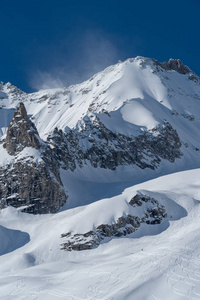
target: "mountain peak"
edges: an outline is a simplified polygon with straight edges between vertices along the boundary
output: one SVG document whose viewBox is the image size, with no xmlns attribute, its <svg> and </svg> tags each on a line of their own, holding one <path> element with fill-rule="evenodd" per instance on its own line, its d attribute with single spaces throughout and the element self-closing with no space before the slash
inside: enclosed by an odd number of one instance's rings
<svg viewBox="0 0 200 300">
<path fill-rule="evenodd" d="M 26 109 L 23 103 L 24 102 L 20 102 L 16 112 L 15 111 L 14 118 L 18 120 L 18 121 L 23 119 L 28 120 L 28 117 Z"/>
<path fill-rule="evenodd" d="M 168 62 L 165 62 L 161 63 L 155 60 L 152 60 L 158 65 L 164 69 L 167 70 L 174 70 L 181 74 L 187 74 L 191 72 L 192 72 L 189 67 L 183 64 L 180 59 L 174 59 L 170 58 Z"/>
<path fill-rule="evenodd" d="M 8 127 L 6 138 L 6 142 L 5 142 L 4 146 L 9 154 L 13 155 L 17 152 L 23 151 L 22 150 L 26 147 L 32 147 L 38 149 L 40 148 L 39 134 L 35 126 L 28 117 L 26 109 L 23 103 L 21 102 L 18 107 L 10 124 Z"/>
</svg>

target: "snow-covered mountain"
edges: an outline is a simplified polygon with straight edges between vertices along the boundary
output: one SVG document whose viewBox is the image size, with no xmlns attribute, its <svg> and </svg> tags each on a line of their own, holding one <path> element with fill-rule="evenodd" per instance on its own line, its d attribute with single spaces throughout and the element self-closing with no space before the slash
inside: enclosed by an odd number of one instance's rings
<svg viewBox="0 0 200 300">
<path fill-rule="evenodd" d="M 39 174 L 32 176 L 33 180 L 24 185 L 24 175 L 28 160 L 30 169 L 28 172 L 35 174 L 36 165 L 44 167 L 47 163 L 48 158 L 51 171 L 46 171 L 52 179 L 48 182 L 57 182 L 66 192 L 66 199 L 69 195 L 68 207 L 76 205 L 70 194 L 72 190 L 69 177 L 93 182 L 128 181 L 136 182 L 176 171 L 200 167 L 200 142 L 199 138 L 200 118 L 200 78 L 178 60 L 171 60 L 167 63 L 160 63 L 154 60 L 141 57 L 137 57 L 107 68 L 81 84 L 62 89 L 43 90 L 32 94 L 26 94 L 10 84 L 1 84 L 0 99 L 1 111 L 0 125 L 1 139 L 0 150 L 1 156 L 0 160 L 2 184 L 0 188 L 3 205 L 12 204 L 27 206 L 28 211 L 43 213 L 57 210 L 63 205 L 64 199 L 52 209 L 47 206 L 49 191 L 45 189 Z M 25 130 L 21 129 L 14 133 L 13 128 L 22 128 L 21 123 L 32 122 L 37 130 L 38 144 L 33 142 L 29 144 L 22 142 L 26 135 L 28 140 L 33 138 L 24 132 L 31 129 L 26 126 Z M 14 113 L 20 102 L 23 105 L 31 121 L 25 120 L 23 116 L 14 118 Z M 52 196 L 54 202 L 60 192 L 58 186 Z M 88 204 L 91 200 L 83 200 L 81 204 Z"/>
<path fill-rule="evenodd" d="M 200 78 L 178 60 L 171 60 L 167 63 L 160 63 L 155 60 L 141 57 L 136 57 L 109 67 L 83 83 L 68 88 L 43 90 L 30 94 L 25 93 L 9 83 L 0 83 L 0 253 L 0 291 L 1 299 L 99 299 L 111 300 L 124 299 L 158 299 L 162 300 L 187 299 L 200 299 L 198 266 L 199 260 L 199 246 L 198 213 L 199 207 L 200 129 Z"/>
</svg>

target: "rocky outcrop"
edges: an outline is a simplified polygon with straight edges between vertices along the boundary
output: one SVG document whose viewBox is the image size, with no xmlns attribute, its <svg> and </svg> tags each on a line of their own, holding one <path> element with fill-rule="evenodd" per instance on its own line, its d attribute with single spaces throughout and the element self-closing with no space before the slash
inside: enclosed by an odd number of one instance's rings
<svg viewBox="0 0 200 300">
<path fill-rule="evenodd" d="M 26 162 L 22 161 L 17 162 L 12 165 L 12 167 L 0 171 L 0 179 L 1 177 L 0 187 L 1 207 L 11 206 L 15 207 L 19 207 L 22 211 L 35 214 L 54 213 L 58 211 L 63 205 L 66 201 L 66 197 L 60 178 L 58 178 L 52 173 L 50 171 L 46 164 L 42 163 L 41 162 L 39 166 L 30 159 L 28 162 L 26 158 Z"/>
<path fill-rule="evenodd" d="M 18 207 L 23 211 L 35 214 L 48 213 L 52 213 L 57 212 L 60 208 L 65 203 L 67 198 L 60 178 L 59 165 L 56 161 L 53 153 L 48 145 L 41 140 L 35 126 L 28 117 L 23 103 L 20 104 L 8 128 L 4 147 L 7 151 L 13 157 L 8 165 L 3 168 L 0 168 L 0 204 L 1 208 L 11 205 L 11 206 Z"/>
<path fill-rule="evenodd" d="M 172 70 L 176 71 L 181 74 L 186 74 L 192 72 L 189 68 L 190 67 L 185 66 L 180 60 L 181 59 L 170 59 L 168 60 L 170 61 L 161 63 L 155 60 L 152 60 L 158 65 L 164 69 L 167 70 Z"/>
<path fill-rule="evenodd" d="M 120 133 L 116 134 L 103 125 L 97 116 L 91 120 L 89 117 L 84 118 L 81 129 L 70 129 L 65 133 L 56 128 L 53 134 L 48 137 L 48 142 L 50 143 L 57 158 L 61 163 L 63 168 L 74 170 L 77 166 L 81 167 L 85 164 L 90 163 L 95 168 L 99 167 L 102 168 L 114 170 L 119 166 L 124 165 L 136 165 L 143 169 L 148 168 L 155 169 L 159 166 L 161 159 L 165 159 L 173 163 L 176 158 L 180 158 L 182 154 L 180 150 L 181 146 L 181 143 L 177 133 L 167 121 L 163 126 L 159 126 L 136 137 L 128 137 Z"/>
<path fill-rule="evenodd" d="M 34 124 L 28 117 L 24 104 L 21 102 L 18 107 L 10 124 L 8 127 L 7 131 L 6 140 L 4 146 L 4 147 L 10 155 L 14 155 L 18 152 L 22 151 L 25 147 L 32 147 L 38 149 L 40 148 L 41 144 L 38 132 Z"/>
<path fill-rule="evenodd" d="M 95 230 L 92 230 L 83 234 L 74 234 L 70 232 L 61 234 L 61 238 L 66 239 L 61 245 L 62 250 L 72 251 L 72 250 L 76 251 L 87 250 L 92 249 L 96 247 L 106 238 L 118 237 L 125 236 L 134 232 L 139 228 L 142 223 L 153 225 L 161 223 L 163 219 L 167 217 L 166 208 L 155 199 L 144 195 L 137 194 L 130 200 L 129 205 L 133 207 L 141 206 L 142 214 L 141 216 L 129 214 L 129 215 L 118 218 L 117 222 L 113 224 L 102 224 L 95 228 Z"/>
</svg>

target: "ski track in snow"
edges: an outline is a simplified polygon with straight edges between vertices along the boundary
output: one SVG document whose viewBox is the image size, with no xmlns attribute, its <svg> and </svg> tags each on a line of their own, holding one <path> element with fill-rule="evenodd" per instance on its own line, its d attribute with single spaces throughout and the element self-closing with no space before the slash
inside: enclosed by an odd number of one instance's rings
<svg viewBox="0 0 200 300">
<path fill-rule="evenodd" d="M 51 296 L 57 298 L 74 300 L 85 299 L 101 299 L 114 300 L 116 297 L 109 296 L 117 287 L 122 286 L 125 291 L 131 284 L 139 273 L 141 281 L 147 281 L 148 275 L 141 275 L 146 269 L 150 269 L 153 272 L 164 275 L 167 284 L 172 293 L 182 297 L 181 299 L 188 299 L 192 300 L 196 299 L 200 299 L 200 290 L 199 286 L 200 280 L 200 251 L 198 251 L 200 244 L 199 240 L 196 236 L 184 247 L 176 248 L 176 246 L 163 251 L 161 255 L 148 255 L 149 263 L 145 266 L 146 261 L 145 256 L 145 250 L 141 251 L 143 255 L 140 260 L 133 259 L 130 254 L 126 257 L 131 261 L 128 263 L 126 262 L 117 268 L 112 268 L 110 272 L 97 269 L 97 272 L 91 271 L 86 273 L 89 283 L 91 278 L 94 280 L 94 284 L 89 285 L 86 291 L 83 291 L 82 296 L 76 296 L 76 288 L 73 294 L 73 288 L 65 288 L 69 279 L 68 276 L 59 281 L 55 279 L 51 280 L 47 276 L 42 278 L 45 283 L 42 288 L 32 289 L 27 293 L 32 297 L 29 299 L 42 299 L 41 296 L 46 300 L 45 295 Z M 26 286 L 23 279 L 17 279 L 16 288 L 10 292 L 10 296 L 16 296 L 20 294 L 24 294 L 24 289 Z M 147 290 L 152 299 L 163 300 L 163 298 L 155 293 L 150 284 L 147 284 Z M 75 272 L 72 276 L 78 276 Z M 20 299 L 27 299 L 20 296 Z M 55 287 L 57 284 L 60 289 Z M 153 243 L 151 248 L 154 248 Z M 129 275 L 134 273 L 134 276 Z M 128 250 L 130 252 L 130 245 Z M 136 254 L 132 254 L 133 257 Z M 168 267 L 166 271 L 166 266 Z"/>
<path fill-rule="evenodd" d="M 194 300 L 200 299 L 200 234 L 199 227 L 200 201 L 196 200 L 199 195 L 199 180 L 200 170 L 194 170 L 166 176 L 139 185 L 134 188 L 148 192 L 148 188 L 152 188 L 153 194 L 167 199 L 165 195 L 187 210 L 187 215 L 169 220 L 170 224 L 166 230 L 154 235 L 142 235 L 139 230 L 130 236 L 119 238 L 113 238 L 110 242 L 104 243 L 94 250 L 79 252 L 67 252 L 59 250 L 60 239 L 58 239 L 66 220 L 70 221 L 70 214 L 77 215 L 87 208 L 68 211 L 49 216 L 32 216 L 24 214 L 16 214 L 14 209 L 2 211 L 0 222 L 2 226 L 16 226 L 16 230 L 22 230 L 30 235 L 30 241 L 22 247 L 0 257 L 0 300 L 14 299 L 19 300 L 52 300 L 56 299 L 65 300 L 100 300 L 130 300 L 134 299 L 141 300 L 179 300 L 183 299 Z M 183 176 L 185 188 L 177 187 L 176 177 L 179 181 L 179 176 Z M 122 195 L 129 195 L 128 200 L 133 194 L 133 188 L 129 188 Z M 154 192 L 157 186 L 161 189 Z M 40 233 L 37 231 L 46 226 Z"/>
</svg>

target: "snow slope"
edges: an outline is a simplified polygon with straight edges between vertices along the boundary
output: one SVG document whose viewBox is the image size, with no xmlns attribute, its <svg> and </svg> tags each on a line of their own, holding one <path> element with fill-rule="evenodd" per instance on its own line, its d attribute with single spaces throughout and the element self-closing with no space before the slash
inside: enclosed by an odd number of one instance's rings
<svg viewBox="0 0 200 300">
<path fill-rule="evenodd" d="M 175 160 L 173 164 L 164 160 L 156 171 L 145 170 L 145 174 L 136 166 L 132 168 L 117 167 L 110 177 L 109 172 L 100 171 L 94 172 L 90 169 L 89 174 L 93 174 L 96 182 L 102 182 L 102 177 L 106 183 L 112 177 L 113 182 L 129 181 L 133 184 L 165 174 L 200 167 L 200 141 L 199 137 L 200 119 L 200 79 L 192 71 L 185 74 L 181 74 L 173 69 L 165 70 L 154 60 L 142 57 L 136 57 L 109 67 L 83 83 L 66 88 L 43 90 L 30 94 L 26 94 L 10 84 L 0 84 L 0 135 L 2 140 L 5 136 L 6 130 L 13 116 L 16 107 L 20 101 L 24 103 L 29 116 L 35 124 L 42 139 L 46 140 L 49 134 L 57 127 L 65 132 L 70 128 L 80 131 L 84 130 L 85 122 L 87 118 L 92 121 L 97 116 L 102 123 L 114 133 L 121 133 L 128 137 L 134 138 L 159 126 L 169 123 L 177 132 L 182 145 L 180 150 L 182 157 Z M 2 152 L 0 160 L 8 161 L 6 154 Z M 65 178 L 76 177 L 71 173 L 65 174 Z M 64 178 L 66 190 L 69 191 L 69 185 Z M 97 199 L 107 196 L 102 193 Z M 83 201 L 86 205 L 93 200 Z M 76 179 L 82 182 L 83 178 L 78 177 Z M 84 168 L 82 174 L 87 173 Z M 89 144 L 86 138 L 85 144 Z"/>
<path fill-rule="evenodd" d="M 5 230 L 17 230 L 25 232 L 30 236 L 30 241 L 23 246 L 18 244 L 17 240 L 14 244 L 16 249 L 9 253 L 0 256 L 0 291 L 1 299 L 68 299 L 72 300 L 91 299 L 119 300 L 124 299 L 152 300 L 157 299 L 161 300 L 200 299 L 200 292 L 199 288 L 200 276 L 199 268 L 200 264 L 200 235 L 199 231 L 200 197 L 200 169 L 196 169 L 165 176 L 130 187 L 116 197 L 101 200 L 89 205 L 68 210 L 52 215 L 30 215 L 22 213 L 13 208 L 3 209 L 0 213 L 0 225 L 5 229 L 0 231 L 2 239 Z M 166 206 L 168 218 L 159 225 L 144 225 L 134 233 L 123 238 L 115 238 L 106 241 L 96 249 L 79 252 L 68 252 L 60 250 L 61 233 L 71 230 L 75 232 L 83 232 L 103 222 L 112 223 L 120 215 L 129 213 L 127 203 L 138 191 L 156 198 Z"/>
<path fill-rule="evenodd" d="M 26 94 L 14 87 L 9 83 L 1 86 L 0 104 L 5 110 L 15 108 L 19 101 L 23 101 L 37 128 L 41 137 L 45 139 L 47 136 L 56 126 L 64 131 L 67 126 L 71 128 L 76 127 L 78 122 L 86 115 L 90 112 L 94 112 L 100 115 L 108 127 L 114 131 L 132 135 L 142 130 L 149 129 L 164 121 L 164 119 L 168 121 L 180 131 L 180 127 L 187 122 L 188 130 L 185 134 L 189 135 L 190 129 L 194 129 L 199 123 L 199 105 L 200 83 L 199 78 L 196 76 L 191 80 L 194 73 L 181 74 L 173 70 L 165 70 L 157 65 L 153 60 L 141 57 L 136 57 L 109 67 L 102 72 L 98 73 L 88 80 L 80 84 L 61 89 L 56 89 L 42 90 L 36 93 Z M 121 123 L 118 127 L 115 120 L 115 114 L 121 115 Z M 0 128 L 8 126 L 9 117 L 0 124 Z M 105 111 L 111 113 L 110 116 L 104 114 Z M 190 122 L 189 119 L 194 117 L 194 122 Z"/>
</svg>

